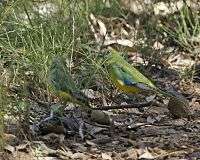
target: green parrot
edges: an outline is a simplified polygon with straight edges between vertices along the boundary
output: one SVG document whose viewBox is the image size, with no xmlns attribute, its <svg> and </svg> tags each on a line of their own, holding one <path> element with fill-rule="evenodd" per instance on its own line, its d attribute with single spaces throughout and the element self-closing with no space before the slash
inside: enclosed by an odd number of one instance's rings
<svg viewBox="0 0 200 160">
<path fill-rule="evenodd" d="M 87 97 L 77 88 L 69 72 L 65 62 L 64 58 L 60 57 L 57 57 L 53 59 L 50 69 L 49 74 L 50 87 L 59 98 L 65 103 L 70 102 L 82 105 L 86 105 L 88 106 L 89 101 Z"/>
<path fill-rule="evenodd" d="M 130 93 L 135 94 L 148 92 L 155 93 L 162 96 L 169 98 L 170 98 L 168 106 L 169 112 L 173 115 L 179 118 L 184 117 L 190 117 L 189 104 L 186 98 L 182 96 L 175 92 L 174 93 L 163 91 L 155 86 L 151 81 L 135 68 L 130 64 L 116 51 L 112 49 L 109 54 L 106 61 L 106 66 L 110 76 L 111 80 L 116 87 L 120 90 L 126 93 Z"/>
<path fill-rule="evenodd" d="M 138 70 L 135 68 L 130 64 L 116 51 L 112 49 L 109 54 L 106 61 L 106 66 L 110 76 L 110 78 L 114 85 L 120 90 L 126 93 L 136 94 L 140 93 L 151 92 L 159 93 L 165 96 L 171 97 L 172 95 L 169 93 L 167 93 L 159 89 L 146 77 Z"/>
</svg>

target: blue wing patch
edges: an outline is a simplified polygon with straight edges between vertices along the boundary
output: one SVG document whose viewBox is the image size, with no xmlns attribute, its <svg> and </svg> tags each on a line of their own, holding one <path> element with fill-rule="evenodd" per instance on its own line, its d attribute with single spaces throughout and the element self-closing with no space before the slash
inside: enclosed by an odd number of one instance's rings
<svg viewBox="0 0 200 160">
<path fill-rule="evenodd" d="M 121 79 L 124 83 L 125 85 L 130 86 L 134 86 L 138 83 L 136 82 L 132 79 L 132 76 L 128 74 L 128 73 L 123 70 L 124 69 L 120 67 L 119 69 L 121 73 L 122 76 L 120 77 L 123 79 Z"/>
<path fill-rule="evenodd" d="M 123 81 L 125 85 L 132 86 L 136 85 L 136 82 L 134 82 L 129 79 L 127 79 L 124 77 Z"/>
<path fill-rule="evenodd" d="M 123 68 L 118 66 L 118 68 L 121 73 L 121 78 L 120 76 L 122 83 L 123 81 L 124 85 L 131 86 L 139 88 L 143 90 L 152 90 L 148 85 L 143 83 L 137 82 L 134 81 L 131 75 L 128 74 Z"/>
</svg>

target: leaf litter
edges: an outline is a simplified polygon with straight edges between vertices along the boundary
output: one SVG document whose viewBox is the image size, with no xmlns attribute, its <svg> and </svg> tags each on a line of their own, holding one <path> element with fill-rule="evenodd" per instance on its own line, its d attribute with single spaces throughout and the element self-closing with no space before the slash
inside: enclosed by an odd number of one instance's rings
<svg viewBox="0 0 200 160">
<path fill-rule="evenodd" d="M 82 110 L 77 109 L 74 105 L 70 106 L 71 111 L 65 109 L 64 117 L 52 117 L 49 112 L 49 108 L 45 108 L 40 117 L 31 124 L 27 122 L 33 130 L 30 130 L 29 140 L 23 141 L 22 137 L 16 137 L 12 128 L 7 127 L 6 131 L 9 130 L 10 138 L 6 138 L 6 144 L 4 148 L 5 152 L 0 154 L 4 159 L 42 159 L 46 160 L 51 159 L 106 159 L 110 160 L 129 159 L 196 159 L 200 158 L 200 122 L 199 118 L 200 112 L 199 97 L 200 95 L 198 82 L 184 83 L 179 78 L 176 73 L 172 72 L 168 69 L 160 69 L 155 67 L 156 75 L 152 68 L 151 71 L 160 84 L 164 84 L 163 88 L 170 88 L 172 83 L 176 85 L 173 89 L 181 91 L 182 94 L 189 95 L 190 105 L 190 110 L 193 110 L 194 119 L 188 119 L 182 116 L 178 119 L 174 119 L 168 109 L 153 105 L 147 106 L 141 111 L 137 108 L 129 108 L 115 109 L 107 111 L 102 111 L 91 114 Z M 110 19 L 102 17 L 97 17 L 91 14 L 89 23 L 97 43 L 107 46 L 115 44 L 125 47 L 133 47 L 136 30 L 125 21 L 119 18 Z M 178 69 L 182 70 L 183 64 L 187 63 L 189 67 L 193 64 L 192 60 L 188 59 L 183 56 L 178 55 L 169 57 L 165 61 L 172 68 Z M 85 89 L 85 91 L 91 99 L 99 99 L 101 93 L 96 94 L 92 89 Z M 157 50 L 163 50 L 163 44 L 157 40 L 152 46 Z M 38 103 L 31 106 L 34 112 L 39 108 L 45 107 Z M 116 105 L 120 106 L 125 103 L 123 98 L 117 98 L 118 103 L 112 102 Z M 119 22 L 118 29 L 112 29 L 116 22 Z M 141 55 L 139 62 L 145 63 Z M 161 77 L 164 71 L 167 78 Z M 129 59 L 136 60 L 133 56 Z M 107 28 L 107 24 L 112 25 Z M 160 102 L 164 104 L 165 102 Z M 63 106 L 67 108 L 68 106 Z"/>
</svg>

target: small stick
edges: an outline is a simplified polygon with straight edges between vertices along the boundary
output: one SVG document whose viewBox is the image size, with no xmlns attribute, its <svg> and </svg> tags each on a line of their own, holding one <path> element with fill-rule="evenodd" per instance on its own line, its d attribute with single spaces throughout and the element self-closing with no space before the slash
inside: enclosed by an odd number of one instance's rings
<svg viewBox="0 0 200 160">
<path fill-rule="evenodd" d="M 91 108 L 94 110 L 106 110 L 117 109 L 121 109 L 136 108 L 141 108 L 149 106 L 154 105 L 158 107 L 164 107 L 166 106 L 158 102 L 154 101 L 149 101 L 151 102 L 137 103 L 124 105 L 120 105 L 106 106 L 101 106 L 97 108 Z"/>
</svg>

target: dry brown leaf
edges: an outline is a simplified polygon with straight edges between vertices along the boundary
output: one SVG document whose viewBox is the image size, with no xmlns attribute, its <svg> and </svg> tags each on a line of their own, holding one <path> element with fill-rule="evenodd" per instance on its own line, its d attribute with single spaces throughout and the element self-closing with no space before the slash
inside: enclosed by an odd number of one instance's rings
<svg viewBox="0 0 200 160">
<path fill-rule="evenodd" d="M 100 92 L 92 90 L 93 89 L 83 89 L 82 91 L 85 95 L 87 98 L 92 99 L 96 99 L 101 98 L 101 96 Z"/>
<path fill-rule="evenodd" d="M 159 42 L 160 41 L 156 41 L 153 45 L 153 48 L 156 50 L 160 50 L 164 48 L 164 45 Z"/>
<path fill-rule="evenodd" d="M 134 43 L 133 42 L 133 37 L 135 36 L 131 35 L 134 33 L 134 28 L 128 24 L 127 23 L 127 22 L 122 19 L 118 18 L 112 18 L 98 17 L 93 14 L 90 14 L 89 19 L 89 23 L 88 21 L 91 31 L 93 32 L 96 42 L 100 44 L 101 45 L 108 46 L 114 44 L 116 44 L 127 47 L 133 47 Z"/>
<path fill-rule="evenodd" d="M 129 149 L 126 151 L 122 153 L 122 158 L 125 158 L 133 160 L 138 160 L 138 154 L 136 149 L 134 148 L 130 148 L 132 149 Z"/>
<path fill-rule="evenodd" d="M 112 160 L 111 156 L 105 153 L 102 153 L 101 155 L 102 159 L 107 160 Z"/>
<path fill-rule="evenodd" d="M 75 153 L 70 157 L 73 159 L 78 159 L 87 160 L 88 158 L 88 156 L 83 153 Z"/>
<path fill-rule="evenodd" d="M 122 46 L 131 47 L 133 47 L 134 43 L 133 45 L 133 42 L 127 39 L 112 39 L 108 40 L 105 40 L 103 45 L 106 46 L 108 46 L 114 44 L 118 44 Z"/>
<path fill-rule="evenodd" d="M 149 160 L 154 159 L 154 157 L 146 148 L 145 150 L 139 157 L 139 159 L 144 159 Z"/>
<path fill-rule="evenodd" d="M 15 147 L 14 147 L 10 145 L 5 145 L 4 150 L 10 152 L 8 153 L 14 154 L 15 152 Z"/>
<path fill-rule="evenodd" d="M 99 24 L 100 35 L 102 36 L 106 36 L 107 30 L 105 25 L 101 20 L 97 20 L 98 26 Z"/>
</svg>

